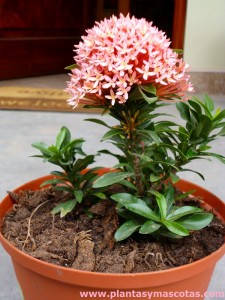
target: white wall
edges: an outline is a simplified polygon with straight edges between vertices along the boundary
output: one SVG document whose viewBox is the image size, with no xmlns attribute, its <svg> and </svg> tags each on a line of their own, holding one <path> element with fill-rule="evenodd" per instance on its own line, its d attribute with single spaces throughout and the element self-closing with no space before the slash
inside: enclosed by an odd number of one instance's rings
<svg viewBox="0 0 225 300">
<path fill-rule="evenodd" d="M 187 5 L 186 25 L 184 47 L 184 59 L 191 67 L 191 71 L 225 72 L 225 0 L 188 0 Z"/>
</svg>

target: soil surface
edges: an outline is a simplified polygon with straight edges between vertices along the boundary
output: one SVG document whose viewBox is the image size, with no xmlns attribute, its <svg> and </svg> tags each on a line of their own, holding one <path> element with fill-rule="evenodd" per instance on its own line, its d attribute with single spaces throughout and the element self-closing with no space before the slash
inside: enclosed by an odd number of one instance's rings
<svg viewBox="0 0 225 300">
<path fill-rule="evenodd" d="M 58 215 L 52 215 L 51 210 L 58 204 L 64 202 L 69 199 L 69 195 L 64 192 L 51 189 L 46 189 L 39 191 L 22 191 L 17 194 L 9 193 L 14 202 L 13 210 L 6 215 L 2 229 L 4 235 L 15 247 L 36 258 L 44 261 L 58 265 L 76 269 L 109 273 L 130 273 L 154 271 L 167 269 L 187 264 L 200 259 L 210 254 L 219 248 L 224 242 L 224 227 L 220 220 L 214 218 L 210 225 L 203 229 L 193 233 L 189 236 L 181 239 L 175 240 L 164 239 L 159 241 L 154 240 L 151 236 L 143 235 L 134 235 L 126 241 L 115 243 L 114 238 L 114 234 L 119 225 L 119 220 L 115 210 L 115 206 L 113 202 L 109 200 L 104 200 L 98 203 L 91 204 L 90 200 L 86 200 L 85 204 L 90 214 L 85 213 L 81 206 L 78 206 L 75 211 L 62 218 Z M 192 199 L 191 204 L 199 202 Z"/>
</svg>

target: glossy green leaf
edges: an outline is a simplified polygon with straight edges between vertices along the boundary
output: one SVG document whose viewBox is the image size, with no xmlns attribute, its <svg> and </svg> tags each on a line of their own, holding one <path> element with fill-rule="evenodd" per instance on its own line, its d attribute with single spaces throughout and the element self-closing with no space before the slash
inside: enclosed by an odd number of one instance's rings
<svg viewBox="0 0 225 300">
<path fill-rule="evenodd" d="M 163 194 L 158 193 L 160 192 L 154 191 L 150 191 L 152 195 L 153 194 L 156 198 L 156 201 L 159 208 L 160 212 L 162 218 L 166 218 L 167 212 L 167 203 L 166 199 Z"/>
<path fill-rule="evenodd" d="M 167 220 L 174 221 L 184 216 L 195 213 L 202 212 L 202 209 L 197 207 L 191 206 L 184 206 L 179 208 L 178 208 L 172 212 L 172 213 L 167 216 Z"/>
<path fill-rule="evenodd" d="M 204 98 L 204 102 L 210 113 L 213 113 L 214 109 L 214 101 L 207 95 L 205 95 Z"/>
<path fill-rule="evenodd" d="M 222 120 L 225 119 L 225 109 L 221 111 L 214 117 L 216 118 L 212 119 L 217 122 Z"/>
<path fill-rule="evenodd" d="M 84 194 L 82 190 L 74 190 L 74 195 L 78 203 L 81 203 L 83 199 L 84 195 Z"/>
<path fill-rule="evenodd" d="M 41 187 L 48 185 L 54 185 L 64 182 L 58 179 L 49 179 L 51 180 L 47 180 L 43 182 L 40 186 Z"/>
<path fill-rule="evenodd" d="M 120 129 L 115 129 L 117 128 L 113 129 L 112 129 L 105 133 L 103 137 L 102 136 L 102 141 L 109 139 L 110 139 L 115 136 L 123 133 L 124 132 Z"/>
<path fill-rule="evenodd" d="M 176 102 L 176 106 L 182 118 L 188 121 L 190 121 L 190 115 L 189 108 L 187 104 L 182 102 L 178 102 L 177 104 Z"/>
<path fill-rule="evenodd" d="M 125 239 L 132 235 L 135 231 L 137 231 L 141 224 L 139 221 L 135 220 L 129 220 L 122 224 L 117 230 L 115 234 L 115 239 L 117 242 Z"/>
<path fill-rule="evenodd" d="M 66 178 L 66 174 L 62 172 L 58 171 L 53 171 L 49 173 L 56 176 L 57 176 L 61 178 L 61 177 Z"/>
<path fill-rule="evenodd" d="M 159 217 L 148 207 L 144 201 L 142 202 L 144 203 L 132 203 L 124 205 L 127 209 L 139 215 L 148 219 L 154 220 L 155 221 L 159 221 Z"/>
<path fill-rule="evenodd" d="M 96 180 L 93 185 L 94 188 L 98 188 L 108 186 L 113 184 L 118 183 L 122 180 L 132 175 L 132 173 L 124 172 L 111 172 L 103 175 Z"/>
<path fill-rule="evenodd" d="M 97 124 L 102 125 L 108 128 L 110 128 L 110 126 L 109 126 L 104 122 L 101 120 L 94 118 L 87 118 L 89 119 L 85 119 L 85 121 L 93 122 Z"/>
<path fill-rule="evenodd" d="M 144 100 L 149 104 L 151 104 L 157 101 L 158 99 L 158 97 L 149 97 L 144 93 L 140 87 L 138 87 L 141 94 Z"/>
<path fill-rule="evenodd" d="M 138 86 L 142 89 L 142 90 L 154 95 L 156 95 L 156 87 L 151 83 L 149 84 L 143 84 Z"/>
<path fill-rule="evenodd" d="M 183 226 L 179 223 L 170 221 L 163 221 L 163 223 L 167 228 L 169 230 L 173 233 L 181 236 L 188 236 L 189 234 L 188 230 Z"/>
<path fill-rule="evenodd" d="M 110 196 L 111 199 L 115 201 L 124 205 L 132 203 L 143 203 L 143 200 L 138 198 L 132 194 L 126 193 L 116 193 L 118 194 L 114 194 Z"/>
<path fill-rule="evenodd" d="M 200 116 L 202 113 L 202 109 L 200 105 L 195 101 L 191 100 L 188 101 L 188 102 L 194 109 L 198 114 Z"/>
<path fill-rule="evenodd" d="M 46 154 L 48 158 L 51 154 L 52 154 L 50 150 L 49 152 L 48 146 L 44 143 L 42 142 L 34 142 L 36 143 L 32 143 L 32 147 L 37 149 L 43 153 L 45 156 Z"/>
<path fill-rule="evenodd" d="M 167 189 L 165 191 L 164 195 L 166 199 L 167 205 L 167 214 L 169 213 L 175 201 L 174 196 L 174 189 L 172 185 L 169 185 Z"/>
<path fill-rule="evenodd" d="M 53 214 L 61 213 L 60 214 L 60 216 L 61 218 L 65 216 L 65 215 L 73 210 L 76 204 L 76 202 L 73 198 L 73 200 L 69 200 L 64 203 L 58 205 L 50 212 Z"/>
<path fill-rule="evenodd" d="M 94 162 L 94 155 L 89 155 L 84 158 L 77 159 L 77 160 L 74 165 L 73 168 L 73 172 L 75 172 L 75 173 L 83 170 L 89 166 L 90 164 Z"/>
<path fill-rule="evenodd" d="M 67 143 L 70 142 L 70 136 L 71 138 L 69 130 L 65 127 L 62 127 L 59 133 L 56 138 L 56 147 L 59 151 L 61 149 L 62 145 Z"/>
<path fill-rule="evenodd" d="M 213 218 L 213 214 L 209 213 L 206 213 L 202 212 L 204 213 L 199 213 L 184 217 L 183 218 L 179 220 L 179 224 L 180 224 L 189 230 L 199 230 L 209 225 Z"/>
<path fill-rule="evenodd" d="M 155 222 L 151 220 L 146 221 L 144 224 L 143 224 L 139 230 L 139 233 L 142 234 L 150 234 L 158 230 L 161 226 L 160 224 Z"/>
<path fill-rule="evenodd" d="M 105 194 L 101 192 L 96 193 L 92 194 L 94 195 L 100 199 L 102 199 L 102 200 L 107 198 Z"/>
<path fill-rule="evenodd" d="M 212 127 L 212 122 L 209 117 L 205 116 L 206 115 L 201 115 L 200 117 L 200 121 L 195 130 L 194 133 L 196 137 L 200 137 L 207 138 L 211 131 Z"/>
<path fill-rule="evenodd" d="M 120 185 L 122 185 L 129 188 L 129 189 L 137 191 L 137 188 L 134 184 L 127 180 L 122 180 L 118 183 L 120 183 Z"/>
</svg>

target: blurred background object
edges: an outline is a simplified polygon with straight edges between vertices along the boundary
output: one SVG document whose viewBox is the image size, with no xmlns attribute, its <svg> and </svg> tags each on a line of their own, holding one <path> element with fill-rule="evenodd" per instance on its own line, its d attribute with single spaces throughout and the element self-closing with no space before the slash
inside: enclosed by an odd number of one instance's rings
<svg viewBox="0 0 225 300">
<path fill-rule="evenodd" d="M 166 32 L 169 38 L 173 40 L 172 48 L 183 48 L 184 33 L 186 10 L 186 0 L 82 0 L 77 1 L 73 0 L 28 0 L 0 0 L 0 80 L 8 79 L 62 73 L 65 66 L 72 64 L 73 49 L 73 45 L 78 43 L 81 35 L 85 34 L 85 29 L 92 27 L 95 21 L 111 16 L 113 14 L 118 16 L 120 12 L 125 15 L 129 12 L 139 18 L 144 17 L 162 30 Z"/>
</svg>

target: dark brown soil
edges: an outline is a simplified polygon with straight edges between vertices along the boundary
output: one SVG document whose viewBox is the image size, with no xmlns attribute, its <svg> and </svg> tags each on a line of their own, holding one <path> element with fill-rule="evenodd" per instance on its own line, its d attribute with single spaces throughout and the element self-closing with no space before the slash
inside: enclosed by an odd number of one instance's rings
<svg viewBox="0 0 225 300">
<path fill-rule="evenodd" d="M 151 236 L 140 235 L 135 235 L 131 238 L 123 242 L 115 243 L 113 237 L 119 221 L 115 210 L 114 203 L 109 200 L 105 200 L 91 205 L 86 200 L 86 205 L 89 205 L 89 212 L 93 213 L 93 218 L 84 213 L 80 206 L 74 212 L 68 214 L 65 218 L 60 218 L 59 215 L 52 215 L 51 210 L 59 203 L 64 202 L 68 199 L 68 195 L 64 192 L 48 189 L 40 191 L 28 191 L 17 194 L 10 194 L 16 204 L 14 206 L 12 211 L 8 213 L 4 220 L 2 231 L 4 235 L 14 246 L 28 254 L 38 259 L 58 265 L 76 269 L 110 273 L 127 273 L 144 272 L 168 269 L 190 263 L 206 256 L 218 249 L 224 242 L 224 227 L 219 219 L 215 218 L 209 226 L 197 232 L 193 232 L 190 236 L 177 240 L 170 240 L 166 239 L 159 241 L 154 240 Z"/>
</svg>

